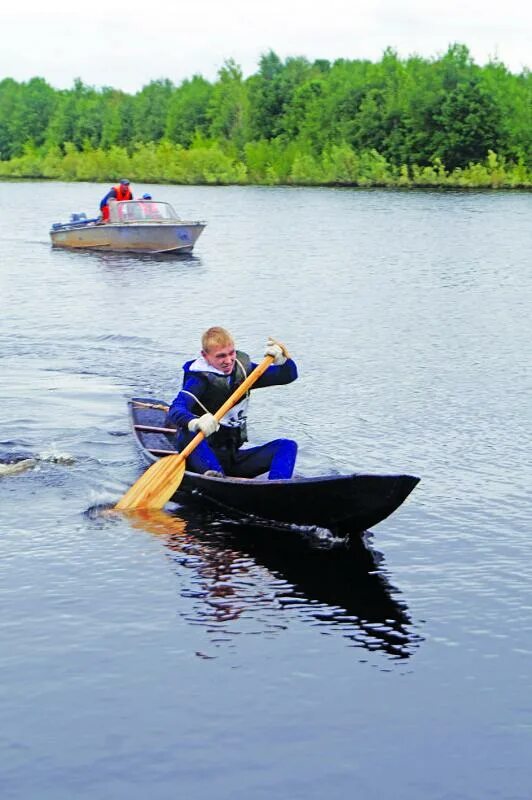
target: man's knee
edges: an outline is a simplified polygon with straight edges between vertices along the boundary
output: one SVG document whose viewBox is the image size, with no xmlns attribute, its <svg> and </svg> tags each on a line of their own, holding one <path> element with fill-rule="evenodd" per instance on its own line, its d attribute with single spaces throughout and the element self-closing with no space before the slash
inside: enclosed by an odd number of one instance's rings
<svg viewBox="0 0 532 800">
<path fill-rule="evenodd" d="M 269 474 L 269 479 L 290 479 L 293 473 L 297 452 L 297 443 L 289 439 L 277 439 L 270 443 L 273 449 L 273 456 L 271 462 Z"/>
<path fill-rule="evenodd" d="M 296 453 L 297 455 L 298 444 L 293 440 L 281 438 L 270 442 L 276 452 L 283 452 L 293 454 L 295 458 Z"/>
</svg>

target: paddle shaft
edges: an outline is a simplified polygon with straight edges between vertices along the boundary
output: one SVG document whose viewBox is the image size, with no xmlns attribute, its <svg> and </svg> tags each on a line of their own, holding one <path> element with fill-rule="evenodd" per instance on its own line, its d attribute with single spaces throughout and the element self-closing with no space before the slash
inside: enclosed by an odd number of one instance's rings
<svg viewBox="0 0 532 800">
<path fill-rule="evenodd" d="M 185 466 L 185 460 L 201 442 L 205 437 L 201 430 L 179 454 L 165 456 L 153 464 L 123 496 L 115 506 L 116 510 L 132 510 L 138 508 L 162 508 L 178 488 L 183 477 Z M 242 397 L 248 390 L 262 375 L 274 361 L 274 356 L 266 356 L 263 360 L 247 377 L 213 416 L 219 421 Z"/>
</svg>

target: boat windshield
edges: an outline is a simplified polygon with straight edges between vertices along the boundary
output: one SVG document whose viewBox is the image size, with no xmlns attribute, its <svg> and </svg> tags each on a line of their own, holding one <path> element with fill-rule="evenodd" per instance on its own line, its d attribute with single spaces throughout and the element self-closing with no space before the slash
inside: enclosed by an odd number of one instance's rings
<svg viewBox="0 0 532 800">
<path fill-rule="evenodd" d="M 162 221 L 174 221 L 179 219 L 172 206 L 168 203 L 149 200 L 130 200 L 132 201 L 109 202 L 110 222 L 115 223 L 161 222 Z"/>
</svg>

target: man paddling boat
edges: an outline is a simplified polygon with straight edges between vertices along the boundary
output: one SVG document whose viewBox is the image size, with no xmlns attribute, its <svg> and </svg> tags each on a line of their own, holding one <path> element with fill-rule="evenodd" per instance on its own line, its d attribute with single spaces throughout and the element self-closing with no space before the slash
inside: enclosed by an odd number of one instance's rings
<svg viewBox="0 0 532 800">
<path fill-rule="evenodd" d="M 198 473 L 250 478 L 268 472 L 268 479 L 286 479 L 292 477 L 297 451 L 297 443 L 289 439 L 277 439 L 261 446 L 246 448 L 241 447 L 247 440 L 246 422 L 249 393 L 218 422 L 213 415 L 257 366 L 245 352 L 237 351 L 231 334 L 222 327 L 211 327 L 203 334 L 201 356 L 185 363 L 182 389 L 172 403 L 167 416 L 167 424 L 177 425 L 176 449 L 181 451 L 200 430 L 206 437 L 187 458 L 187 469 Z M 274 361 L 251 388 L 255 388 L 292 383 L 297 377 L 297 367 L 282 343 L 269 338 L 264 356 L 272 356 Z"/>
</svg>

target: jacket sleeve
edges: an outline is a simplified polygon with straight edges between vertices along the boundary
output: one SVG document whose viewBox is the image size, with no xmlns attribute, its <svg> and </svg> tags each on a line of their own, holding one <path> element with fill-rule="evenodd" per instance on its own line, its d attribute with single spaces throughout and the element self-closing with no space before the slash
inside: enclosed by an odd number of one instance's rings
<svg viewBox="0 0 532 800">
<path fill-rule="evenodd" d="M 296 380 L 298 376 L 297 367 L 293 359 L 288 359 L 283 365 L 277 366 L 272 364 L 263 374 L 251 388 L 252 389 L 276 385 L 282 385 L 290 383 Z M 253 369 L 258 365 L 252 362 L 251 367 Z"/>
<path fill-rule="evenodd" d="M 197 416 L 191 411 L 195 404 L 195 399 L 181 390 L 172 402 L 166 418 L 167 422 L 172 423 L 182 428 L 186 428 L 189 422 Z M 192 394 L 200 400 L 206 385 L 205 380 L 199 376 L 189 376 L 185 382 L 183 389 Z"/>
<path fill-rule="evenodd" d="M 114 188 L 114 187 L 110 189 L 110 190 L 102 199 L 100 203 L 100 210 L 108 203 L 109 199 L 117 197 L 116 196 L 116 192 Z"/>
</svg>

